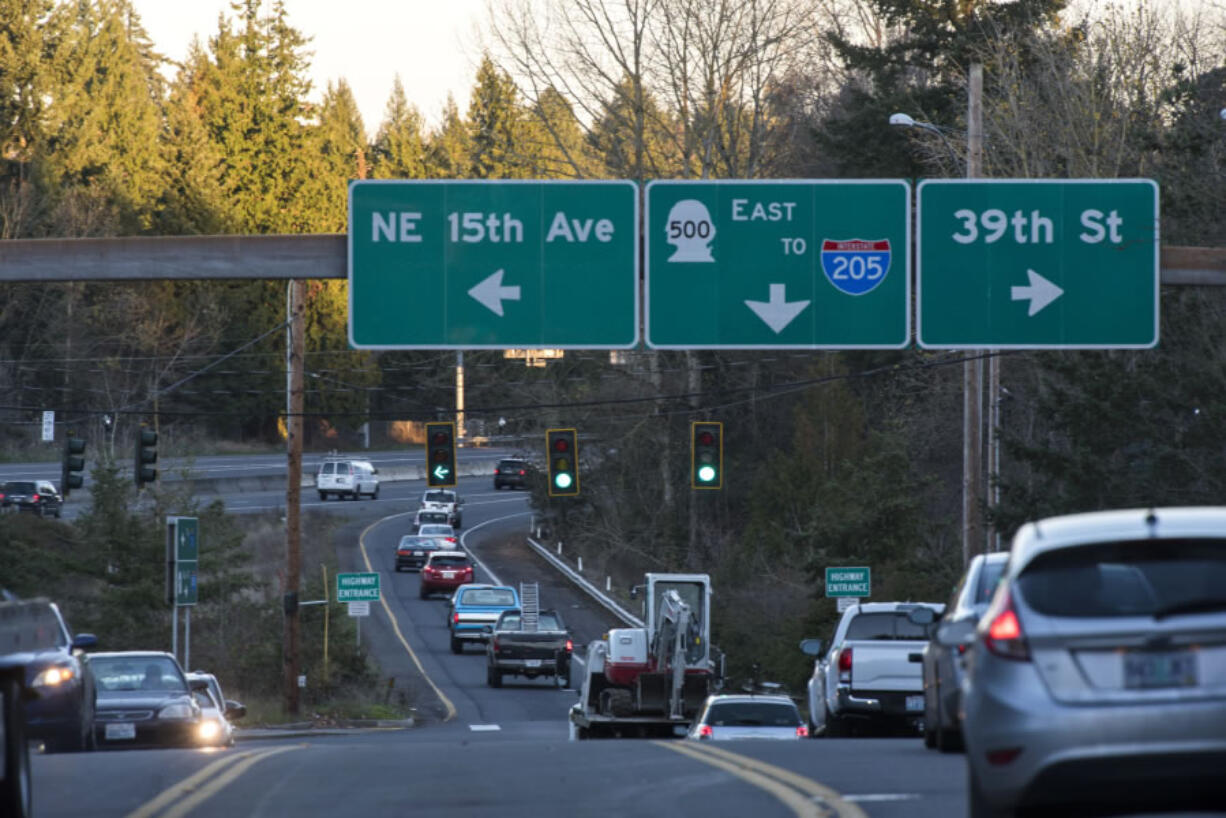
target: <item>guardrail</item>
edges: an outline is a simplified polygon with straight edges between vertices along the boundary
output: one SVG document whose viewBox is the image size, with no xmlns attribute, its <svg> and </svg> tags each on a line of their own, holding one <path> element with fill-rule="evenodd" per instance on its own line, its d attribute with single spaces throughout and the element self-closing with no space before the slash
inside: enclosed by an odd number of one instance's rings
<svg viewBox="0 0 1226 818">
<path fill-rule="evenodd" d="M 616 602 L 608 597 L 595 586 L 538 542 L 530 536 L 526 538 L 529 546 L 598 603 L 630 625 L 639 628 L 645 627 L 644 622 L 626 610 Z"/>
</svg>

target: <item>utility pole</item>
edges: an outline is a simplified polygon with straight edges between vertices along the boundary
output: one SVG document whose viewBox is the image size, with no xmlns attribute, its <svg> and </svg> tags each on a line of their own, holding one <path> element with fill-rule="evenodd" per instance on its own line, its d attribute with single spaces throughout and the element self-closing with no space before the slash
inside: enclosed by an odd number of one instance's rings
<svg viewBox="0 0 1226 818">
<path fill-rule="evenodd" d="M 982 400 L 983 358 L 964 362 L 964 384 L 963 521 L 962 554 L 964 567 L 968 564 L 972 554 L 972 548 L 981 549 L 983 545 L 981 510 L 983 463 L 982 440 Z M 982 90 L 983 68 L 982 63 L 971 63 L 968 86 L 968 109 L 966 178 L 979 178 L 982 174 L 983 133 L 982 128 Z"/>
<path fill-rule="evenodd" d="M 455 389 L 456 419 L 456 435 L 457 443 L 467 440 L 465 424 L 465 407 L 464 380 L 465 382 L 463 351 L 458 349 L 456 356 Z"/>
<path fill-rule="evenodd" d="M 299 622 L 298 593 L 301 569 L 301 537 L 300 514 L 303 432 L 304 357 L 305 331 L 305 279 L 294 279 L 289 283 L 287 373 L 288 386 L 287 439 L 288 460 L 286 500 L 286 566 L 283 602 L 284 614 L 283 655 L 283 688 L 284 706 L 287 714 L 296 715 L 299 711 Z"/>
</svg>

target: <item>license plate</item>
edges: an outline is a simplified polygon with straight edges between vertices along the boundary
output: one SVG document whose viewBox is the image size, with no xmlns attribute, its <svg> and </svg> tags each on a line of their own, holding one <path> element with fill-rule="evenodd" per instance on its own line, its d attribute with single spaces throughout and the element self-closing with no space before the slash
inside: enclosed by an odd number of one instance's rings
<svg viewBox="0 0 1226 818">
<path fill-rule="evenodd" d="M 920 712 L 924 710 L 924 697 L 921 695 L 912 695 L 906 697 L 905 704 L 905 708 L 907 712 Z"/>
<path fill-rule="evenodd" d="M 1158 652 L 1147 651 L 1124 653 L 1124 686 L 1128 689 L 1146 689 L 1197 686 L 1197 667 L 1195 654 L 1190 651 Z"/>
<path fill-rule="evenodd" d="M 525 667 L 530 668 L 540 668 L 542 660 L 538 659 L 529 659 L 525 661 Z"/>
<path fill-rule="evenodd" d="M 136 734 L 134 723 L 119 723 L 108 723 L 105 728 L 105 738 L 108 740 L 127 740 L 134 739 Z"/>
<path fill-rule="evenodd" d="M 423 556 L 425 552 L 421 551 L 414 551 L 413 554 L 415 556 Z"/>
<path fill-rule="evenodd" d="M 442 576 L 446 579 L 452 579 L 456 576 L 455 572 L 443 572 Z"/>
</svg>

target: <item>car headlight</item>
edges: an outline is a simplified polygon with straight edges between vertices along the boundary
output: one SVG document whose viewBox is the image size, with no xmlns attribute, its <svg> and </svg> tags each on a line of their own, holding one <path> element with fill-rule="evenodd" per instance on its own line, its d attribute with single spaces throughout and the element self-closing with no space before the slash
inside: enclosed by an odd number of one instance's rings
<svg viewBox="0 0 1226 818">
<path fill-rule="evenodd" d="M 175 703 L 162 708 L 158 713 L 158 718 L 167 719 L 189 719 L 196 715 L 191 706 L 183 703 Z"/>
<path fill-rule="evenodd" d="M 32 683 L 32 687 L 56 687 L 73 679 L 76 674 L 74 669 L 69 666 L 53 666 L 45 669 L 36 675 Z"/>
<path fill-rule="evenodd" d="M 221 727 L 218 721 L 214 719 L 206 719 L 199 724 L 198 731 L 198 737 L 203 741 L 209 741 L 217 738 L 221 731 Z"/>
</svg>

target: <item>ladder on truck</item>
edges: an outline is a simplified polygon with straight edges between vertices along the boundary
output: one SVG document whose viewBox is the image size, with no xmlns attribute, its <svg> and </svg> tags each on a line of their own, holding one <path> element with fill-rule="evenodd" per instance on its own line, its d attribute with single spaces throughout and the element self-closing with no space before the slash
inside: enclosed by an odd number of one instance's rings
<svg viewBox="0 0 1226 818">
<path fill-rule="evenodd" d="M 536 632 L 539 626 L 539 589 L 537 583 L 521 583 L 520 588 L 521 618 L 521 626 L 523 631 Z"/>
</svg>

